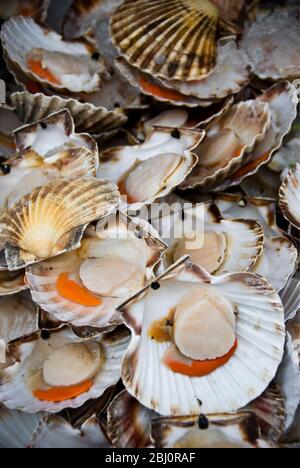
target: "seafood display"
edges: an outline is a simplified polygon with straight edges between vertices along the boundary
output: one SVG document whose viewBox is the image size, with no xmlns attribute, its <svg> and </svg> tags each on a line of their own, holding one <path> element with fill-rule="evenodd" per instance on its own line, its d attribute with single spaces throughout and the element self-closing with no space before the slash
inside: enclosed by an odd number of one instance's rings
<svg viewBox="0 0 300 468">
<path fill-rule="evenodd" d="M 296 0 L 255 0 L 69 0 L 0 1 L 1 60 L 0 65 L 0 119 L 0 448 L 200 449 L 205 448 L 241 448 L 250 449 L 300 448 L 299 420 L 300 408 L 300 149 L 299 117 L 300 49 L 299 45 L 300 11 Z"/>
</svg>

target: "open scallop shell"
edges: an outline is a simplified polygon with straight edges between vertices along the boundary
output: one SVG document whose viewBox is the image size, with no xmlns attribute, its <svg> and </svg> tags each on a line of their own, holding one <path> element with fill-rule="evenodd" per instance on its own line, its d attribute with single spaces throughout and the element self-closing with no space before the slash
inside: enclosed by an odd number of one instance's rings
<svg viewBox="0 0 300 468">
<path fill-rule="evenodd" d="M 129 335 L 125 329 L 120 329 L 113 333 L 104 335 L 97 340 L 91 340 L 95 343 L 98 343 L 102 350 L 103 354 L 102 366 L 95 377 L 93 384 L 89 391 L 73 399 L 57 403 L 47 402 L 38 400 L 33 394 L 28 385 L 28 379 L 39 370 L 43 368 L 43 364 L 50 352 L 67 344 L 76 343 L 80 343 L 83 341 L 67 329 L 51 334 L 49 340 L 44 340 L 38 336 L 34 336 L 25 343 L 14 343 L 14 351 L 19 357 L 17 363 L 1 372 L 0 377 L 0 400 L 4 405 L 10 409 L 21 409 L 26 412 L 31 413 L 37 413 L 41 411 L 45 411 L 49 413 L 57 413 L 66 408 L 77 408 L 83 405 L 86 401 L 100 397 L 109 387 L 116 384 L 120 377 L 121 365 L 122 359 L 128 345 Z"/>
<path fill-rule="evenodd" d="M 119 202 L 119 195 L 114 185 L 107 182 L 90 178 L 75 178 L 71 180 L 61 179 L 34 190 L 28 195 L 22 198 L 16 205 L 4 212 L 0 218 L 0 240 L 1 250 L 5 250 L 5 256 L 9 270 L 16 270 L 28 265 L 78 248 L 84 231 L 87 224 L 104 216 L 116 208 Z"/>
<path fill-rule="evenodd" d="M 2 271 L 0 267 L 0 297 L 8 296 L 13 295 L 26 289 L 27 289 L 27 285 L 25 283 L 25 276 L 24 271 L 16 272 Z"/>
<path fill-rule="evenodd" d="M 111 111 L 103 107 L 97 107 L 90 103 L 83 103 L 71 98 L 65 99 L 59 96 L 47 96 L 41 93 L 32 94 L 25 91 L 12 94 L 11 99 L 14 110 L 24 124 L 32 123 L 49 117 L 51 114 L 56 113 L 64 109 L 68 109 L 73 117 L 76 128 L 80 131 L 99 134 L 113 130 L 118 128 L 127 121 L 126 115 L 119 110 Z"/>
<path fill-rule="evenodd" d="M 270 125 L 271 114 L 268 104 L 255 100 L 249 100 L 232 106 L 224 115 L 209 125 L 206 137 L 202 143 L 197 147 L 196 152 L 199 158 L 198 164 L 182 185 L 183 189 L 201 188 L 203 190 L 207 188 L 214 188 L 223 182 L 245 164 L 248 159 L 251 152 L 256 144 L 263 139 Z"/>
<path fill-rule="evenodd" d="M 256 21 L 249 24 L 244 34 L 241 45 L 246 51 L 253 66 L 254 72 L 259 78 L 276 80 L 285 79 L 298 78 L 300 74 L 299 53 L 299 43 L 298 39 L 299 31 L 299 20 L 298 16 L 295 12 L 282 9 L 275 9 L 272 13 L 258 18 Z M 284 36 L 284 41 L 281 40 Z"/>
<path fill-rule="evenodd" d="M 282 359 L 285 337 L 283 309 L 280 299 L 268 282 L 258 276 L 246 272 L 213 278 L 200 268 L 191 264 L 189 260 L 181 260 L 157 280 L 161 288 L 148 288 L 130 301 L 121 308 L 124 320 L 131 329 L 133 334 L 132 340 L 123 362 L 122 378 L 127 390 L 145 406 L 156 411 L 162 415 L 194 415 L 202 412 L 208 414 L 237 411 L 256 398 L 264 391 L 274 377 Z M 237 312 L 237 321 L 236 334 L 239 345 L 237 351 L 226 365 L 205 377 L 189 377 L 173 373 L 161 361 L 170 343 L 153 341 L 147 331 L 154 322 L 168 316 L 170 311 L 188 291 L 195 291 L 204 284 L 234 304 Z M 199 399 L 203 404 L 199 408 Z"/>
<path fill-rule="evenodd" d="M 217 63 L 211 74 L 206 78 L 200 81 L 186 82 L 161 80 L 161 83 L 166 87 L 179 92 L 187 96 L 195 97 L 201 100 L 210 100 L 221 99 L 233 94 L 237 94 L 249 83 L 250 79 L 251 68 L 248 57 L 244 51 L 238 48 L 234 39 L 228 41 L 219 43 L 218 48 Z"/>
<path fill-rule="evenodd" d="M 113 15 L 111 23 L 112 38 L 119 51 L 130 64 L 157 77 L 189 81 L 199 80 L 208 75 L 215 65 L 216 57 L 216 40 L 219 17 L 218 9 L 210 2 L 206 0 L 199 2 L 192 0 L 181 1 L 171 0 L 167 1 L 163 0 L 150 3 L 146 0 L 125 0 Z"/>
<path fill-rule="evenodd" d="M 67 90 L 74 93 L 85 92 L 91 92 L 99 89 L 101 84 L 101 76 L 105 70 L 105 65 L 101 57 L 96 60 L 92 60 L 92 53 L 87 45 L 81 42 L 69 42 L 63 41 L 62 37 L 55 32 L 38 25 L 31 18 L 19 17 L 11 19 L 3 25 L 1 32 L 1 37 L 4 50 L 6 55 L 14 67 L 21 70 L 33 81 L 41 84 L 45 87 L 49 87 L 58 90 Z M 40 63 L 42 60 L 45 67 L 43 73 L 35 71 L 28 64 L 29 59 L 34 63 Z"/>
<path fill-rule="evenodd" d="M 108 421 L 107 425 L 108 435 L 114 447 L 119 448 L 143 448 L 151 446 L 151 421 L 153 417 L 158 416 L 155 412 L 150 410 L 143 406 L 124 389 L 112 402 L 108 408 L 107 415 Z"/>
<path fill-rule="evenodd" d="M 257 98 L 259 102 L 265 103 L 269 105 L 271 116 L 271 124 L 266 133 L 265 137 L 259 142 L 255 146 L 249 157 L 249 159 L 243 167 L 242 167 L 218 188 L 223 190 L 229 186 L 240 184 L 244 179 L 256 173 L 264 165 L 270 162 L 275 151 L 281 147 L 284 137 L 288 134 L 297 115 L 298 98 L 296 88 L 288 82 L 280 82 L 269 89 L 263 94 Z"/>
<path fill-rule="evenodd" d="M 288 175 L 284 181 L 280 190 L 280 205 L 283 213 L 286 219 L 294 226 L 299 230 L 300 228 L 300 164 L 297 164 L 295 170 L 290 171 Z"/>
<path fill-rule="evenodd" d="M 153 268 L 160 260 L 165 247 L 161 241 L 153 236 L 149 227 L 137 219 L 132 220 L 121 213 L 117 216 L 113 215 L 104 219 L 96 228 L 88 228 L 82 242 L 82 247 L 76 252 L 67 254 L 51 260 L 37 264 L 28 268 L 26 278 L 32 294 L 33 300 L 37 303 L 55 319 L 64 322 L 68 322 L 79 327 L 85 326 L 100 327 L 105 327 L 116 321 L 122 321 L 116 313 L 117 308 L 127 298 L 144 287 L 145 283 L 153 278 Z M 123 268 L 127 264 L 128 270 L 135 265 L 136 270 L 140 271 L 139 280 L 134 288 L 129 276 L 127 279 L 122 278 L 124 291 L 121 295 L 116 294 L 116 286 L 110 294 L 96 294 L 96 290 L 89 290 L 90 284 L 83 281 L 83 266 L 89 262 L 90 275 L 94 270 L 100 284 L 104 279 L 107 283 L 109 276 L 113 286 L 113 279 L 117 278 L 119 268 L 124 275 Z M 63 273 L 68 273 L 69 277 L 75 278 L 76 283 L 81 286 L 85 285 L 94 298 L 99 300 L 99 304 L 87 306 L 79 302 L 75 302 L 61 295 L 57 287 L 58 278 Z M 112 263 L 119 259 L 119 266 L 116 271 L 110 271 L 108 266 L 100 272 L 92 264 L 97 259 L 111 259 Z"/>
<path fill-rule="evenodd" d="M 232 414 L 218 414 L 214 415 L 197 417 L 186 417 L 158 418 L 153 420 L 152 425 L 152 435 L 156 448 L 171 448 L 175 449 L 184 448 L 204 448 L 208 449 L 217 448 L 227 449 L 238 448 L 250 449 L 257 448 L 275 448 L 275 445 L 262 438 L 255 416 L 245 411 L 240 413 Z M 205 423 L 205 427 L 203 429 L 203 423 Z"/>
<path fill-rule="evenodd" d="M 6 449 L 8 448 L 13 449 L 23 449 L 31 447 L 33 435 L 35 432 L 43 416 L 42 414 L 29 414 L 22 411 L 11 411 L 4 407 L 0 407 L 0 448 Z"/>
<path fill-rule="evenodd" d="M 6 351 L 8 351 L 8 345 L 15 340 L 28 336 L 34 333 L 38 330 L 38 318 L 37 307 L 33 303 L 27 293 L 23 293 L 14 296 L 6 297 L 0 297 L 0 363 L 5 364 L 6 362 Z"/>
<path fill-rule="evenodd" d="M 7 18 L 20 15 L 25 16 L 29 16 L 33 18 L 38 21 L 43 21 L 46 19 L 50 0 L 2 0 L 0 6 L 0 15 Z"/>
<path fill-rule="evenodd" d="M 299 270 L 295 276 L 291 277 L 285 287 L 281 292 L 281 297 L 284 307 L 286 320 L 290 320 L 294 319 L 298 311 L 300 311 L 300 281 Z"/>
<path fill-rule="evenodd" d="M 165 257 L 165 265 L 170 266 L 178 259 L 178 255 L 190 254 L 195 264 L 198 258 L 202 258 L 205 264 L 198 265 L 207 268 L 211 264 L 211 273 L 215 275 L 238 272 L 249 271 L 255 265 L 263 250 L 264 240 L 263 228 L 254 220 L 234 218 L 225 220 L 215 204 L 196 205 L 184 204 L 179 198 L 178 203 L 172 204 L 167 213 L 160 212 L 158 217 L 151 218 L 151 223 L 155 229 L 160 230 L 162 238 L 169 247 Z M 195 245 L 194 249 L 186 250 L 189 240 L 193 239 L 194 227 L 198 230 L 196 239 L 199 235 L 199 248 Z M 216 243 L 210 243 L 209 239 L 213 233 L 216 237 Z M 224 245 L 218 250 L 218 240 L 222 243 L 221 239 L 225 240 Z M 187 244 L 183 245 L 185 238 Z M 201 252 L 200 257 L 196 256 Z"/>
<path fill-rule="evenodd" d="M 250 197 L 228 194 L 214 196 L 214 200 L 224 217 L 241 217 L 258 221 L 263 228 L 265 236 L 263 253 L 257 260 L 256 264 L 252 267 L 252 272 L 262 275 L 269 280 L 272 285 L 277 291 L 281 291 L 287 285 L 288 281 L 295 271 L 297 259 L 297 250 L 293 243 L 285 237 L 276 224 L 276 208 L 274 200 L 261 198 Z"/>
<path fill-rule="evenodd" d="M 197 162 L 197 158 L 191 151 L 203 140 L 205 132 L 196 130 L 176 130 L 168 128 L 154 128 L 144 143 L 134 146 L 111 148 L 100 153 L 100 166 L 98 172 L 98 177 L 104 178 L 118 185 L 124 201 L 128 203 L 132 209 L 137 209 L 167 195 L 185 179 Z M 157 180 L 154 188 L 154 174 Z M 141 189 L 144 193 L 139 193 Z M 130 191 L 128 194 L 128 186 Z"/>
</svg>

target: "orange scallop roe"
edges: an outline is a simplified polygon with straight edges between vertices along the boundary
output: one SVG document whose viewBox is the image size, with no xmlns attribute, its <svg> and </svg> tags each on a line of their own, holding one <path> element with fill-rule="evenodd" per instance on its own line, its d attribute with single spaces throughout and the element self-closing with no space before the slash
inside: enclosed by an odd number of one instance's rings
<svg viewBox="0 0 300 468">
<path fill-rule="evenodd" d="M 74 281 L 69 279 L 68 273 L 63 273 L 59 275 L 56 284 L 56 288 L 60 296 L 75 303 L 80 305 L 93 307 L 102 305 L 102 300 L 98 297 L 94 295 L 85 287 L 80 285 Z"/>
<path fill-rule="evenodd" d="M 27 59 L 27 64 L 29 68 L 34 74 L 38 76 L 42 79 L 47 81 L 53 84 L 58 85 L 60 84 L 60 81 L 50 72 L 45 68 L 43 68 L 41 61 L 32 59 L 32 58 Z"/>
<path fill-rule="evenodd" d="M 139 80 L 139 84 L 144 92 L 149 93 L 155 97 L 168 99 L 166 100 L 179 101 L 186 100 L 187 98 L 188 97 L 179 92 L 174 90 L 164 88 L 159 86 L 159 85 L 148 82 L 144 77 Z"/>
<path fill-rule="evenodd" d="M 37 390 L 33 391 L 34 397 L 41 401 L 57 403 L 73 399 L 83 394 L 88 392 L 91 388 L 93 384 L 93 380 L 90 380 L 83 383 L 74 386 L 54 388 L 46 390 Z"/>
</svg>

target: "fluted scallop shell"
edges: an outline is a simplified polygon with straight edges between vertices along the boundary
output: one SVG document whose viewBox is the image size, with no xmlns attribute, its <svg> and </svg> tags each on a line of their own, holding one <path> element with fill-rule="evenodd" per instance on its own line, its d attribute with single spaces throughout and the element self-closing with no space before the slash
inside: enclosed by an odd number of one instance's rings
<svg viewBox="0 0 300 468">
<path fill-rule="evenodd" d="M 242 39 L 241 45 L 247 53 L 253 66 L 254 72 L 259 78 L 276 80 L 285 79 L 299 78 L 300 74 L 299 53 L 300 53 L 298 37 L 299 31 L 299 18 L 296 11 L 277 8 L 272 13 L 264 16 L 260 16 L 256 21 L 249 24 Z M 281 40 L 284 36 L 284 41 Z"/>
<path fill-rule="evenodd" d="M 188 260 L 183 260 L 169 269 L 158 281 L 160 288 L 149 288 L 121 307 L 124 319 L 132 331 L 133 337 L 123 362 L 122 378 L 127 390 L 145 406 L 156 411 L 162 415 L 194 415 L 202 412 L 208 414 L 235 411 L 243 407 L 260 395 L 274 378 L 283 355 L 285 332 L 283 308 L 279 297 L 270 285 L 261 277 L 247 273 L 231 274 L 213 278 L 202 269 L 192 265 Z M 237 321 L 236 334 L 239 345 L 237 351 L 226 365 L 205 377 L 189 377 L 173 373 L 161 361 L 170 343 L 160 343 L 150 338 L 148 330 L 152 323 L 167 316 L 170 311 L 187 292 L 204 285 L 212 288 L 235 305 L 237 312 Z M 200 409 L 199 400 L 203 403 Z"/>
<path fill-rule="evenodd" d="M 117 207 L 119 200 L 119 196 L 115 186 L 109 182 L 88 178 L 75 178 L 71 180 L 61 179 L 39 188 L 35 189 L 28 195 L 22 198 L 16 205 L 4 212 L 0 218 L 0 240 L 1 250 L 4 250 L 8 267 L 11 270 L 19 269 L 25 266 L 78 248 L 86 225 L 94 220 L 99 219 Z"/>
<path fill-rule="evenodd" d="M 239 169 L 244 166 L 247 161 L 252 150 L 259 141 L 263 140 L 270 125 L 271 114 L 268 104 L 255 100 L 250 100 L 233 105 L 224 115 L 211 123 L 208 128 L 206 137 L 202 143 L 197 147 L 196 152 L 198 156 L 198 164 L 182 185 L 182 189 L 189 189 L 198 188 L 203 190 L 209 188 L 213 189 L 220 185 Z"/>
<path fill-rule="evenodd" d="M 51 351 L 70 343 L 80 343 L 83 341 L 67 329 L 62 330 L 51 334 L 49 340 L 45 341 L 40 336 L 33 336 L 26 344 L 18 343 L 14 344 L 15 352 L 19 356 L 17 365 L 9 367 L 0 373 L 0 400 L 4 405 L 10 409 L 20 409 L 29 413 L 37 413 L 41 411 L 45 411 L 49 413 L 57 413 L 66 408 L 76 408 L 80 407 L 89 400 L 98 398 L 111 386 L 116 384 L 120 377 L 121 365 L 122 359 L 128 345 L 129 335 L 128 331 L 124 329 L 120 329 L 113 333 L 104 335 L 97 340 L 92 340 L 99 344 L 104 354 L 102 365 L 94 379 L 93 385 L 89 391 L 73 399 L 57 403 L 45 402 L 41 401 L 34 397 L 27 383 L 27 379 L 34 373 L 42 367 L 45 360 Z"/>
<path fill-rule="evenodd" d="M 43 416 L 42 414 L 29 414 L 22 411 L 11 411 L 4 407 L 0 406 L 0 448 L 23 449 L 31 447 L 33 435 L 35 432 Z"/>
<path fill-rule="evenodd" d="M 258 221 L 263 228 L 265 237 L 264 242 L 264 248 L 262 254 L 257 260 L 256 264 L 252 268 L 252 272 L 259 274 L 267 279 L 277 291 L 282 291 L 295 271 L 297 259 L 297 250 L 294 244 L 289 239 L 285 237 L 276 224 L 276 208 L 274 200 L 254 197 L 245 197 L 237 195 L 225 194 L 223 195 L 217 195 L 214 199 L 224 217 L 241 217 Z"/>
<path fill-rule="evenodd" d="M 184 448 L 204 448 L 208 449 L 217 448 L 245 448 L 249 449 L 254 448 L 275 448 L 275 444 L 269 442 L 261 437 L 260 430 L 254 415 L 245 411 L 244 412 L 233 414 L 220 414 L 197 417 L 186 416 L 180 417 L 158 418 L 153 420 L 152 425 L 152 436 L 156 448 L 171 448 L 175 449 Z M 202 426 L 205 422 L 205 427 Z"/>
<path fill-rule="evenodd" d="M 286 219 L 294 226 L 298 229 L 300 229 L 300 164 L 297 164 L 295 169 L 290 171 L 288 175 L 284 181 L 280 190 L 280 203 L 281 209 Z"/>
<path fill-rule="evenodd" d="M 84 35 L 88 32 L 88 30 L 95 26 L 98 21 L 108 20 L 123 0 L 89 0 L 87 3 L 86 0 L 73 0 L 65 16 L 63 26 L 63 35 L 68 39 L 72 39 L 80 37 Z"/>
<path fill-rule="evenodd" d="M 103 107 L 98 107 L 88 103 L 83 103 L 71 98 L 67 99 L 57 96 L 47 96 L 41 93 L 32 94 L 25 91 L 12 94 L 11 99 L 14 110 L 24 124 L 32 123 L 44 119 L 52 114 L 60 111 L 64 109 L 68 109 L 73 117 L 76 128 L 80 131 L 99 134 L 113 130 L 118 128 L 127 121 L 127 117 L 120 111 L 111 111 Z"/>
<path fill-rule="evenodd" d="M 0 267 L 0 297 L 12 295 L 22 291 L 22 290 L 27 289 L 27 285 L 25 283 L 25 276 L 24 271 L 18 272 L 1 271 Z"/>
<path fill-rule="evenodd" d="M 103 224 L 99 223 L 96 229 L 89 228 L 82 241 L 82 246 L 78 251 L 66 254 L 51 260 L 37 264 L 28 268 L 26 278 L 34 301 L 53 318 L 62 322 L 67 322 L 79 327 L 88 326 L 103 328 L 112 323 L 122 321 L 116 311 L 119 305 L 128 297 L 142 288 L 153 276 L 153 268 L 160 260 L 165 248 L 164 244 L 152 234 L 150 226 L 137 219 L 131 220 L 121 213 L 117 217 L 113 215 L 104 219 Z M 57 286 L 59 276 L 67 271 L 69 278 L 75 278 L 76 283 L 82 287 L 83 283 L 80 274 L 82 265 L 89 260 L 97 258 L 102 259 L 107 257 L 112 259 L 119 258 L 120 263 L 126 261 L 129 269 L 133 264 L 140 270 L 142 283 L 134 289 L 130 289 L 125 297 L 113 294 L 106 296 L 90 291 L 94 298 L 98 299 L 101 304 L 89 306 L 71 300 L 61 295 Z M 98 272 L 99 283 L 102 278 Z M 103 279 L 108 279 L 104 272 Z M 113 274 L 107 270 L 107 275 Z"/>
<path fill-rule="evenodd" d="M 62 37 L 55 32 L 41 26 L 36 23 L 30 18 L 20 17 L 9 19 L 3 26 L 1 33 L 2 44 L 4 49 L 5 54 L 8 58 L 10 64 L 18 70 L 20 70 L 34 82 L 39 83 L 46 87 L 62 90 L 66 89 L 74 93 L 85 92 L 92 92 L 100 88 L 101 80 L 101 76 L 105 70 L 105 66 L 101 57 L 97 60 L 92 60 L 92 54 L 88 46 L 81 42 L 68 42 L 63 40 Z M 58 66 L 58 56 L 61 62 L 64 61 L 60 66 L 69 66 L 69 70 L 65 68 L 56 69 L 55 79 L 49 79 L 49 74 L 38 74 L 29 67 L 27 58 L 36 50 L 49 54 L 47 61 L 53 60 L 51 67 Z M 81 75 L 76 67 L 81 63 L 80 60 L 85 63 L 87 70 L 82 69 Z M 53 54 L 67 54 L 64 56 L 53 55 Z M 70 63 L 66 62 L 67 57 Z"/>
<path fill-rule="evenodd" d="M 34 333 L 38 330 L 38 317 L 36 305 L 32 303 L 30 296 L 26 293 L 22 293 L 17 295 L 6 297 L 0 297 L 0 363 L 4 364 L 7 362 L 6 353 L 8 350 L 8 345 L 15 340 L 28 336 Z"/>
<path fill-rule="evenodd" d="M 245 52 L 239 48 L 233 39 L 228 41 L 219 43 L 216 66 L 208 77 L 199 81 L 185 82 L 170 80 L 161 80 L 161 83 L 166 87 L 179 92 L 187 96 L 191 96 L 203 100 L 210 100 L 221 99 L 233 94 L 240 92 L 250 81 L 251 67 L 247 56 Z"/>
<path fill-rule="evenodd" d="M 100 153 L 100 166 L 98 172 L 98 177 L 104 178 L 118 185 L 123 196 L 123 200 L 129 204 L 132 209 L 137 209 L 144 205 L 151 204 L 156 200 L 163 197 L 169 193 L 182 182 L 191 171 L 197 162 L 197 157 L 191 152 L 203 139 L 205 132 L 201 130 L 187 130 L 183 129 L 178 131 L 171 128 L 155 128 L 150 133 L 146 141 L 140 145 L 111 148 Z M 139 188 L 147 190 L 144 200 L 144 195 L 138 194 L 138 198 L 126 197 L 127 193 L 124 189 L 123 184 L 126 184 L 132 174 L 137 170 L 144 167 L 145 163 L 150 165 L 151 160 L 153 162 L 152 179 L 143 174 L 140 177 Z M 158 176 L 163 162 L 163 157 L 170 157 L 170 165 L 173 157 L 175 167 L 170 175 L 162 173 L 163 182 L 162 187 L 158 189 L 157 193 L 152 193 L 153 179 L 154 174 Z M 133 182 L 137 184 L 139 179 L 137 175 Z"/>
<path fill-rule="evenodd" d="M 286 320 L 290 320 L 294 319 L 296 315 L 300 310 L 300 275 L 298 270 L 295 276 L 291 277 L 285 287 L 281 292 L 281 297 L 285 310 L 285 314 Z"/>
<path fill-rule="evenodd" d="M 125 390 L 118 395 L 117 395 L 108 408 L 107 413 L 107 427 L 108 435 L 114 447 L 119 448 L 135 448 L 133 449 L 149 447 L 152 443 L 151 438 L 151 421 L 153 417 L 157 416 L 156 413 L 143 406 Z"/>
<path fill-rule="evenodd" d="M 263 229 L 257 221 L 238 218 L 224 219 L 221 214 L 216 205 L 210 204 L 191 205 L 186 203 L 179 198 L 177 203 L 171 203 L 171 209 L 166 213 L 160 212 L 157 217 L 151 218 L 151 224 L 157 229 L 161 229 L 161 235 L 165 242 L 168 246 L 168 250 L 165 257 L 165 263 L 169 266 L 173 264 L 178 258 L 175 257 L 177 249 L 183 239 L 187 239 L 191 238 L 191 234 L 196 230 L 199 237 L 199 250 L 195 247 L 195 255 L 198 251 L 202 251 L 203 259 L 209 262 L 209 258 L 218 258 L 221 254 L 217 251 L 214 252 L 212 246 L 205 243 L 205 236 L 213 233 L 225 238 L 225 244 L 223 247 L 226 252 L 221 258 L 212 274 L 219 275 L 229 273 L 248 271 L 255 265 L 263 250 L 264 240 Z M 190 251 L 192 257 L 193 259 L 193 251 Z M 198 265 L 204 267 L 204 265 Z"/>
<path fill-rule="evenodd" d="M 246 178 L 256 173 L 263 166 L 270 162 L 275 151 L 281 147 L 284 137 L 288 134 L 297 115 L 298 98 L 296 88 L 288 82 L 280 82 L 269 89 L 258 98 L 259 102 L 265 103 L 269 105 L 271 116 L 271 124 L 262 140 L 256 144 L 253 150 L 249 155 L 249 159 L 243 167 L 242 167 L 218 188 L 221 190 L 233 185 L 238 185 Z"/>
<path fill-rule="evenodd" d="M 46 20 L 50 0 L 2 0 L 0 6 L 0 15 L 7 18 L 20 15 L 33 17 L 35 20 L 42 21 Z"/>
<path fill-rule="evenodd" d="M 201 79 L 212 71 L 216 60 L 216 39 L 219 16 L 218 9 L 210 2 L 206 0 L 200 2 L 193 0 L 159 0 L 150 3 L 146 0 L 125 0 L 113 15 L 111 23 L 111 31 L 113 40 L 119 51 L 130 64 L 154 76 L 158 76 L 163 78 L 190 81 Z"/>
</svg>

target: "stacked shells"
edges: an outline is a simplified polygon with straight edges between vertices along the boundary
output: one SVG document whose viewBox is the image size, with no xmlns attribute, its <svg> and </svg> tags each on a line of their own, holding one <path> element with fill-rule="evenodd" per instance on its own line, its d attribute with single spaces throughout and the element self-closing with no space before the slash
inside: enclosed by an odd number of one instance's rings
<svg viewBox="0 0 300 468">
<path fill-rule="evenodd" d="M 0 6 L 3 74 L 7 79 L 7 104 L 0 107 L 0 447 L 82 448 L 280 448 L 300 446 L 298 430 L 300 395 L 299 338 L 300 289 L 299 272 L 300 220 L 300 172 L 297 80 L 300 74 L 296 39 L 300 15 L 291 5 L 269 10 L 243 0 L 112 0 L 74 1 L 60 18 L 62 32 L 50 28 L 55 1 L 15 1 Z"/>
</svg>

